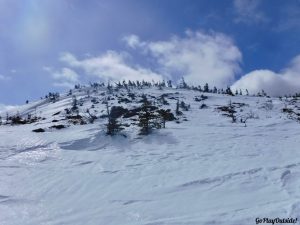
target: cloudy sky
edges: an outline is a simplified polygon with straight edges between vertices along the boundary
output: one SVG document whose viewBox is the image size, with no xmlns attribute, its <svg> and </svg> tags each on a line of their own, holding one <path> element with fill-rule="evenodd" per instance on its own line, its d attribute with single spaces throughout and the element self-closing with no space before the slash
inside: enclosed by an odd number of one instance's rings
<svg viewBox="0 0 300 225">
<path fill-rule="evenodd" d="M 91 81 L 135 80 L 139 79 L 152 80 L 171 79 L 175 82 L 182 76 L 191 84 L 203 84 L 207 82 L 218 87 L 247 88 L 251 93 L 263 89 L 271 95 L 281 95 L 300 91 L 300 0 L 294 0 L 142 0 L 0 0 L 0 106 L 24 103 L 26 99 L 33 100 L 45 95 L 49 91 L 65 91 L 77 83 L 87 83 Z"/>
</svg>

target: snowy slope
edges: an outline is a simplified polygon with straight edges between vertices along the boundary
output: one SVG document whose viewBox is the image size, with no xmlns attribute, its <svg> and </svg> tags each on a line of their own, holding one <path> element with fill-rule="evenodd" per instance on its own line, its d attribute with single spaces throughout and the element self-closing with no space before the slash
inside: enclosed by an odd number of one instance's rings
<svg viewBox="0 0 300 225">
<path fill-rule="evenodd" d="M 150 88 L 141 90 L 132 90 L 137 95 L 144 93 L 157 97 L 166 92 L 174 99 L 167 99 L 171 104 L 163 107 L 175 110 L 177 98 L 191 105 L 191 109 L 178 119 L 180 123 L 173 121 L 167 122 L 166 129 L 155 130 L 152 134 L 145 136 L 138 135 L 138 128 L 133 125 L 122 131 L 127 137 L 120 135 L 111 137 L 105 135 L 106 118 L 98 118 L 93 124 L 77 125 L 69 124 L 62 112 L 72 104 L 72 96 L 62 95 L 59 101 L 51 103 L 46 99 L 20 106 L 12 112 L 25 116 L 29 113 L 33 113 L 45 119 L 32 124 L 10 126 L 6 125 L 0 126 L 0 225 L 41 225 L 76 224 L 131 225 L 173 225 L 214 224 L 239 225 L 254 224 L 257 217 L 283 218 L 300 217 L 300 124 L 283 113 L 282 109 L 288 107 L 297 107 L 297 102 L 290 106 L 291 101 L 261 97 L 239 96 L 229 96 L 196 92 L 191 90 Z M 83 116 L 86 109 L 92 107 L 91 98 L 99 98 L 99 103 L 95 105 L 92 112 L 99 117 L 105 113 L 105 105 L 100 102 L 110 96 L 104 88 L 88 96 L 85 90 L 74 90 L 73 94 L 81 101 L 80 112 Z M 246 115 L 250 112 L 256 117 L 247 120 L 247 126 L 239 122 L 233 123 L 216 108 L 230 103 L 243 103 L 248 104 L 237 109 L 239 115 Z M 138 101 L 118 104 L 116 99 L 108 101 L 110 105 L 120 105 L 131 108 L 139 105 Z M 193 98 L 205 94 L 209 98 L 203 102 L 209 107 L 204 109 L 199 108 L 203 101 L 197 102 Z M 62 130 L 50 129 L 53 124 L 64 124 L 69 126 Z M 31 132 L 38 127 L 47 131 L 43 133 Z M 267 109 L 263 106 L 272 100 L 272 109 Z M 130 119 L 121 119 L 125 123 L 130 123 Z M 59 122 L 51 122 L 54 118 Z M 59 115 L 52 115 L 60 111 Z"/>
</svg>

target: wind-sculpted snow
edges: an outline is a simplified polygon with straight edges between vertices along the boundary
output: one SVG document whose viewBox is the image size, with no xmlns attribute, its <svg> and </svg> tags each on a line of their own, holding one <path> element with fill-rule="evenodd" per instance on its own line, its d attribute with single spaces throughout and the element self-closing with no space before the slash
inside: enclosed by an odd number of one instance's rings
<svg viewBox="0 0 300 225">
<path fill-rule="evenodd" d="M 92 124 L 74 125 L 63 119 L 63 113 L 57 114 L 72 103 L 71 96 L 62 96 L 61 100 L 55 103 L 43 101 L 19 107 L 20 114 L 36 111 L 45 119 L 31 124 L 19 125 L 0 125 L 0 225 L 82 225 L 200 225 L 246 225 L 255 224 L 255 218 L 300 218 L 300 124 L 282 111 L 288 103 L 272 98 L 273 109 L 267 109 L 262 106 L 271 99 L 246 96 L 230 96 L 208 94 L 205 103 L 209 108 L 199 109 L 202 103 L 193 100 L 199 93 L 188 90 L 165 90 L 145 89 L 146 93 L 156 96 L 166 93 L 174 92 L 169 96 L 181 99 L 192 106 L 176 121 L 166 122 L 166 129 L 155 130 L 148 136 L 139 135 L 135 125 L 127 127 L 120 135 L 108 136 L 105 133 L 106 118 L 99 118 Z M 253 117 L 247 120 L 246 126 L 239 121 L 232 123 L 231 118 L 224 116 L 217 108 L 230 103 L 246 103 L 247 105 L 236 104 L 237 117 L 251 113 Z M 170 98 L 168 107 L 175 111 L 177 100 Z M 59 130 L 49 128 L 54 124 L 65 124 L 66 128 Z M 126 104 L 120 103 L 125 107 L 136 107 L 139 103 L 133 102 Z M 35 133 L 31 131 L 37 128 L 45 128 L 45 133 Z M 100 102 L 95 109 L 100 112 L 106 107 Z M 88 100 L 82 106 L 89 107 Z M 80 92 L 79 97 L 87 97 Z M 122 121 L 129 123 L 129 118 Z M 58 122 L 52 122 L 55 118 Z"/>
</svg>

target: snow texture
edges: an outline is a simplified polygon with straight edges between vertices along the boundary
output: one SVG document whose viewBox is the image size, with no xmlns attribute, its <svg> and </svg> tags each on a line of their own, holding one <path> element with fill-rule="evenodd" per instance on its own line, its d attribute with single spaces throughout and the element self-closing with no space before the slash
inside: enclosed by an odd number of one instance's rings
<svg viewBox="0 0 300 225">
<path fill-rule="evenodd" d="M 155 130 L 148 136 L 138 135 L 138 129 L 134 124 L 122 131 L 123 135 L 109 136 L 105 135 L 106 118 L 98 118 L 93 124 L 77 125 L 69 124 L 64 118 L 64 108 L 71 107 L 73 97 L 66 94 L 61 95 L 60 100 L 52 104 L 45 99 L 14 108 L 9 113 L 18 113 L 24 116 L 31 112 L 46 119 L 31 124 L 21 125 L 0 125 L 0 225 L 78 225 L 82 224 L 89 225 L 99 224 L 108 225 L 240 225 L 255 224 L 255 218 L 277 218 L 300 217 L 300 124 L 282 112 L 283 107 L 296 107 L 298 103 L 289 106 L 290 101 L 273 98 L 245 96 L 228 96 L 181 89 L 166 88 L 162 90 L 151 88 L 133 91 L 138 96 L 144 93 L 157 97 L 167 93 L 170 105 L 164 106 L 175 111 L 177 99 L 184 101 L 192 107 L 176 121 L 167 122 L 166 129 Z M 92 106 L 91 99 L 98 98 L 99 102 L 91 112 L 98 116 L 105 113 L 105 106 L 102 102 L 109 95 L 104 87 L 88 95 L 85 89 L 74 90 L 72 95 L 76 95 L 78 101 L 82 103 L 80 114 Z M 233 122 L 216 109 L 230 103 L 246 103 L 235 108 L 239 116 L 252 114 L 247 123 Z M 132 108 L 141 104 L 137 101 L 117 104 L 117 97 L 108 104 Z M 193 99 L 202 94 L 209 96 L 204 102 L 209 108 L 199 109 L 204 100 L 198 102 Z M 59 130 L 48 128 L 55 124 L 69 125 L 64 129 Z M 46 129 L 44 133 L 36 133 L 31 131 L 38 128 Z M 130 123 L 131 119 L 122 119 L 122 123 Z M 271 101 L 272 107 L 265 107 Z M 53 116 L 57 111 L 62 113 Z M 120 92 L 126 94 L 125 89 Z M 52 122 L 55 118 L 59 122 Z M 3 112 L 2 119 L 6 118 Z"/>
</svg>

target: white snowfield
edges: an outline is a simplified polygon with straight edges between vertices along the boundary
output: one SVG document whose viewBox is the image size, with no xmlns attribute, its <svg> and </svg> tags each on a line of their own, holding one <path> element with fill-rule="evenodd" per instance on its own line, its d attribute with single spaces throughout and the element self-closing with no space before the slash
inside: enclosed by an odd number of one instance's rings
<svg viewBox="0 0 300 225">
<path fill-rule="evenodd" d="M 141 92 L 157 96 L 167 92 L 191 105 L 190 111 L 183 111 L 184 115 L 179 118 L 180 124 L 173 121 L 167 122 L 165 129 L 154 130 L 152 134 L 145 136 L 138 135 L 138 127 L 133 125 L 120 132 L 128 137 L 117 135 L 112 137 L 105 135 L 106 118 L 98 118 L 93 124 L 73 125 L 61 130 L 49 129 L 53 124 L 68 124 L 64 119 L 64 108 L 71 107 L 72 96 L 62 95 L 59 101 L 52 103 L 45 99 L 13 109 L 24 116 L 28 113 L 34 113 L 47 119 L 25 125 L 0 125 L 0 225 L 203 225 L 245 225 L 256 224 L 256 218 L 298 218 L 298 224 L 300 219 L 300 125 L 297 121 L 289 119 L 281 110 L 285 107 L 297 107 L 297 102 L 290 106 L 290 101 L 274 98 L 243 96 L 229 96 L 196 92 L 191 90 L 149 88 L 151 89 L 133 90 L 138 96 Z M 91 107 L 91 98 L 98 97 L 100 101 L 91 111 L 98 115 L 105 114 L 105 106 L 101 101 L 109 95 L 102 89 L 88 97 L 85 91 L 74 90 L 73 94 L 81 102 L 80 113 Z M 251 112 L 254 118 L 248 118 L 246 126 L 242 122 L 232 123 L 230 118 L 224 116 L 215 109 L 219 106 L 228 105 L 230 101 L 234 103 L 243 103 L 248 104 L 236 109 L 239 115 L 245 115 Z M 197 102 L 193 98 L 202 94 L 209 96 L 204 102 L 209 108 L 199 109 L 204 101 Z M 177 99 L 166 98 L 170 105 L 162 106 L 175 111 Z M 122 103 L 123 107 L 132 108 L 141 104 L 133 101 L 127 104 Z M 37 134 L 31 130 L 43 127 L 47 132 Z M 272 107 L 262 107 L 272 99 Z M 115 100 L 111 100 L 109 105 L 118 105 Z M 130 118 L 121 121 L 129 123 Z M 51 122 L 54 118 L 59 122 Z M 60 111 L 59 115 L 51 116 Z M 6 118 L 3 111 L 2 119 Z"/>
</svg>

